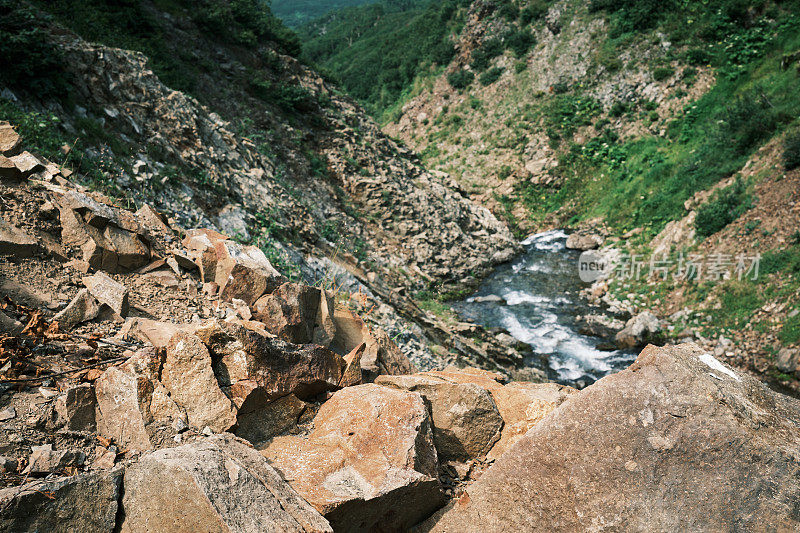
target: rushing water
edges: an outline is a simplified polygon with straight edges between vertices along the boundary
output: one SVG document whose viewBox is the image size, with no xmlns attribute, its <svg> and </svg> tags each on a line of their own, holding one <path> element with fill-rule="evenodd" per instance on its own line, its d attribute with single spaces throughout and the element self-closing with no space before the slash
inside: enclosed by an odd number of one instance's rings
<svg viewBox="0 0 800 533">
<path fill-rule="evenodd" d="M 563 383 L 574 384 L 590 384 L 605 375 L 623 369 L 635 359 L 635 353 L 624 351 L 610 351 L 597 348 L 609 340 L 579 334 L 576 316 L 603 312 L 586 302 L 578 293 L 586 285 L 579 279 L 577 263 L 580 253 L 565 248 L 566 234 L 558 230 L 532 235 L 522 243 L 526 250 L 515 262 L 500 267 L 486 280 L 472 297 L 453 306 L 461 316 L 489 328 L 504 328 L 517 339 L 531 346 L 535 355 L 528 363 L 532 366 L 542 367 L 538 360 L 545 359 L 552 377 Z"/>
</svg>

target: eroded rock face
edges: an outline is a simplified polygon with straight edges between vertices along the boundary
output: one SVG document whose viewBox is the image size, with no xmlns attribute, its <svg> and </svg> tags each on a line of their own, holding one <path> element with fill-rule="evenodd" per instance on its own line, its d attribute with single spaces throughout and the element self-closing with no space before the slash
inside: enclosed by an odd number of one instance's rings
<svg viewBox="0 0 800 533">
<path fill-rule="evenodd" d="M 70 533 L 75 531 L 98 532 L 113 532 L 115 528 L 122 478 L 121 469 L 108 472 L 96 473 L 32 482 L 22 486 L 0 490 L 0 530 L 12 532 L 39 532 Z"/>
<path fill-rule="evenodd" d="M 214 372 L 210 353 L 199 337 L 191 333 L 178 332 L 171 339 L 166 350 L 166 356 L 161 374 L 161 381 L 176 404 L 186 412 L 190 426 L 200 430 L 207 426 L 214 432 L 226 431 L 236 423 L 236 408 L 228 397 L 221 390 Z"/>
<path fill-rule="evenodd" d="M 125 514 L 122 531 L 128 533 L 148 533 L 154 531 L 197 531 L 234 533 L 243 531 L 298 532 L 324 533 L 332 531 L 328 522 L 290 487 L 267 462 L 262 456 L 243 441 L 229 435 L 220 435 L 175 448 L 160 450 L 144 456 L 139 462 L 128 468 L 125 474 L 125 492 L 122 502 Z"/>
<path fill-rule="evenodd" d="M 341 389 L 322 405 L 314 421 L 314 430 L 306 437 L 278 437 L 262 452 L 284 475 L 296 490 L 328 519 L 336 531 L 405 531 L 443 504 L 443 499 L 437 476 L 437 455 L 433 443 L 429 416 L 420 394 L 370 384 Z"/>
<path fill-rule="evenodd" d="M 503 420 L 491 395 L 484 387 L 473 383 L 459 383 L 425 373 L 413 375 L 401 376 L 379 376 L 374 383 L 382 385 L 419 393 L 430 406 L 433 428 L 434 441 L 439 457 L 443 460 L 469 460 L 486 455 L 500 438 Z"/>
<path fill-rule="evenodd" d="M 596 529 L 628 531 L 691 531 L 708 530 L 713 518 L 713 530 L 796 530 L 800 525 L 800 453 L 800 401 L 775 393 L 751 377 L 731 370 L 694 344 L 658 348 L 649 345 L 629 369 L 605 378 L 573 396 L 533 428 L 470 487 L 466 495 L 426 523 L 424 531 L 578 531 Z"/>
<path fill-rule="evenodd" d="M 177 405 L 161 382 L 159 372 L 164 360 L 153 351 L 142 350 L 120 366 L 108 368 L 95 383 L 95 392 L 97 404 L 96 417 L 98 434 L 112 438 L 121 446 L 136 450 L 148 450 L 154 448 L 172 433 L 177 422 L 186 427 L 188 423 L 186 415 Z"/>
<path fill-rule="evenodd" d="M 300 398 L 308 398 L 337 387 L 344 368 L 344 362 L 341 357 L 324 347 L 313 345 L 294 345 L 269 336 L 262 332 L 250 329 L 239 323 L 213 321 L 197 330 L 197 334 L 209 348 L 214 358 L 214 371 L 223 389 L 239 408 L 256 389 L 271 399 L 293 394 Z"/>
</svg>

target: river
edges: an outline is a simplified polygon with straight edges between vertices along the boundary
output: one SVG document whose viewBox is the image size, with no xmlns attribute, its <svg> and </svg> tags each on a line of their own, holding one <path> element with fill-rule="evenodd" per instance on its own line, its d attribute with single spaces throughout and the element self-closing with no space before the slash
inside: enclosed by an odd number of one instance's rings
<svg viewBox="0 0 800 533">
<path fill-rule="evenodd" d="M 546 370 L 552 379 L 570 385 L 585 386 L 608 374 L 624 369 L 635 359 L 636 353 L 631 351 L 609 350 L 603 347 L 611 340 L 580 334 L 577 316 L 604 313 L 602 309 L 589 304 L 578 292 L 587 285 L 579 279 L 577 266 L 580 253 L 566 248 L 565 244 L 567 236 L 563 231 L 554 230 L 533 235 L 521 243 L 526 251 L 513 262 L 500 266 L 484 281 L 476 293 L 465 301 L 454 304 L 453 308 L 461 317 L 490 328 L 504 328 L 515 338 L 531 346 L 533 354 L 525 364 Z"/>
</svg>

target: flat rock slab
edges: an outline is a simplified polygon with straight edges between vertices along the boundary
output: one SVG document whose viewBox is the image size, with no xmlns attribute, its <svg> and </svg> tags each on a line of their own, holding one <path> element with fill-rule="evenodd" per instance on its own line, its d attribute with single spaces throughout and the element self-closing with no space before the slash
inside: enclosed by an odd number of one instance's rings
<svg viewBox="0 0 800 533">
<path fill-rule="evenodd" d="M 86 276 L 82 280 L 88 290 L 99 302 L 108 306 L 118 315 L 122 317 L 127 316 L 129 308 L 128 291 L 125 286 L 117 282 L 102 271 L 92 276 Z"/>
<path fill-rule="evenodd" d="M 228 435 L 220 435 L 175 448 L 160 450 L 145 456 L 125 472 L 123 505 L 125 516 L 121 531 L 128 533 L 171 532 L 192 532 L 227 533 L 250 532 L 304 532 L 323 533 L 332 531 L 328 522 L 290 487 L 259 453 L 240 440 Z"/>
<path fill-rule="evenodd" d="M 19 257 L 29 257 L 35 254 L 39 248 L 38 242 L 33 238 L 22 230 L 14 226 L 1 217 L 0 219 L 0 255 L 7 255 Z"/>
<path fill-rule="evenodd" d="M 22 486 L 0 490 L 0 530 L 11 532 L 47 532 L 60 533 L 87 532 L 111 532 L 115 531 L 122 480 L 122 470 L 116 470 L 108 472 L 96 473 L 32 482 Z"/>
<path fill-rule="evenodd" d="M 551 531 L 798 531 L 800 520 L 800 402 L 770 390 L 755 379 L 730 369 L 693 343 L 662 348 L 648 346 L 629 369 L 607 377 L 571 397 L 542 420 L 478 479 L 463 496 L 425 523 L 422 531 L 450 532 Z"/>
</svg>

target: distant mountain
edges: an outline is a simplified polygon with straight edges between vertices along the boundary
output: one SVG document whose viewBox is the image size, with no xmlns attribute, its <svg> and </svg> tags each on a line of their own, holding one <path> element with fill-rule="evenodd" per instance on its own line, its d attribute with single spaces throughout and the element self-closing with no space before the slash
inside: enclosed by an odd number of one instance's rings
<svg viewBox="0 0 800 533">
<path fill-rule="evenodd" d="M 376 0 L 274 0 L 272 3 L 272 10 L 275 15 L 282 19 L 287 26 L 294 27 L 298 27 L 324 15 L 334 10 L 371 3 Z"/>
</svg>

